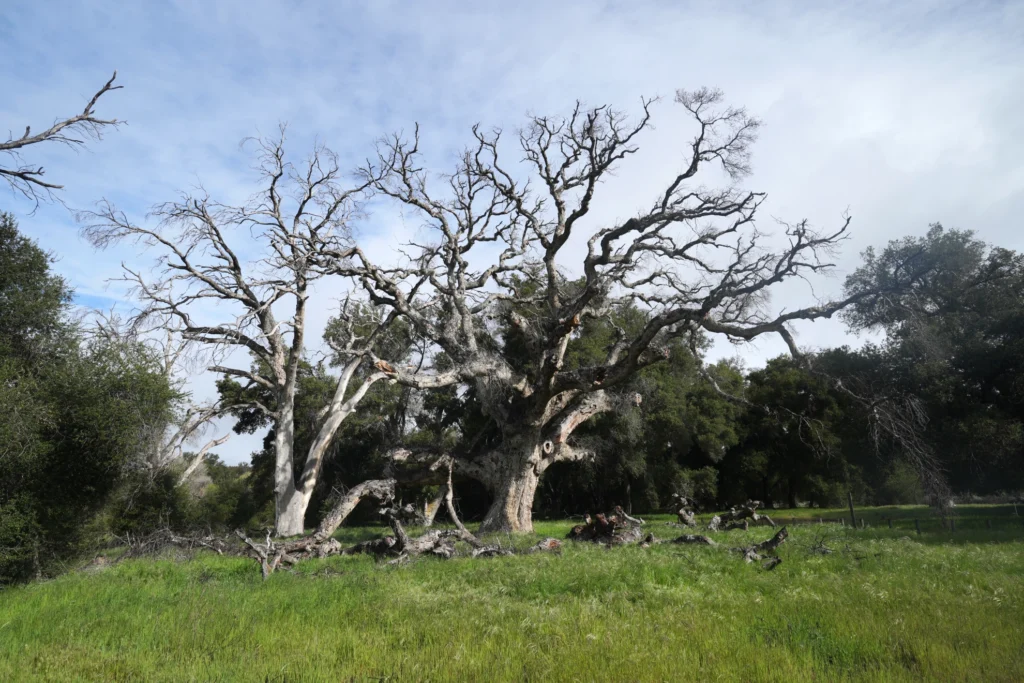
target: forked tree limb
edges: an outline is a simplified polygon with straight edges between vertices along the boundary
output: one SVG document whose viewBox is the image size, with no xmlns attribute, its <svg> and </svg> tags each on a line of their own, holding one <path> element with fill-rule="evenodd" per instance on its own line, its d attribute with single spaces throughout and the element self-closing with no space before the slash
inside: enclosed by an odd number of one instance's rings
<svg viewBox="0 0 1024 683">
<path fill-rule="evenodd" d="M 38 207 L 40 200 L 54 199 L 54 191 L 64 189 L 62 185 L 45 180 L 45 169 L 41 166 L 28 165 L 22 161 L 21 152 L 32 145 L 47 143 L 61 144 L 74 148 L 84 147 L 87 138 L 100 140 L 106 128 L 116 128 L 125 122 L 114 119 L 101 119 L 96 116 L 94 108 L 104 94 L 124 87 L 113 84 L 118 74 L 115 70 L 112 77 L 92 96 L 81 113 L 57 121 L 34 135 L 31 126 L 26 126 L 23 134 L 17 138 L 12 136 L 0 143 L 0 154 L 5 153 L 13 160 L 14 164 L 0 164 L 0 180 L 6 181 L 12 190 L 35 202 Z"/>
</svg>

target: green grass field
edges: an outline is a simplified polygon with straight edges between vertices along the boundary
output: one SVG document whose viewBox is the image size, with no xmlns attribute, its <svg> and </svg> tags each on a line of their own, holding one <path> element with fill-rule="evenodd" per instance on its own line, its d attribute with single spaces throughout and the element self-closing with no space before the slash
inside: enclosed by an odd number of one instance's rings
<svg viewBox="0 0 1024 683">
<path fill-rule="evenodd" d="M 447 681 L 554 680 L 577 681 L 827 681 L 860 680 L 1022 681 L 1024 671 L 1024 526 L 1003 508 L 961 508 L 959 521 L 981 522 L 945 531 L 920 508 L 866 510 L 867 530 L 817 523 L 791 525 L 791 540 L 779 550 L 784 562 L 772 573 L 747 564 L 723 548 L 662 545 L 649 549 L 568 545 L 561 556 L 535 555 L 491 559 L 419 560 L 402 567 L 377 566 L 369 557 L 341 557 L 303 563 L 295 572 L 280 572 L 261 582 L 256 562 L 202 553 L 191 559 L 137 559 L 0 592 L 0 680 L 205 681 Z M 728 546 L 769 537 L 770 528 L 718 535 Z M 648 521 L 655 534 L 667 539 L 679 534 L 662 515 Z M 539 522 L 540 535 L 564 536 L 570 522 Z M 777 517 L 838 517 L 804 510 L 778 512 Z M 344 529 L 345 542 L 369 536 L 374 529 Z M 930 520 L 920 537 L 913 529 L 913 517 Z M 898 515 L 904 527 L 888 530 L 886 517 Z M 981 518 L 995 515 L 1000 523 L 988 530 Z M 825 555 L 814 550 L 821 540 L 835 552 Z"/>
</svg>

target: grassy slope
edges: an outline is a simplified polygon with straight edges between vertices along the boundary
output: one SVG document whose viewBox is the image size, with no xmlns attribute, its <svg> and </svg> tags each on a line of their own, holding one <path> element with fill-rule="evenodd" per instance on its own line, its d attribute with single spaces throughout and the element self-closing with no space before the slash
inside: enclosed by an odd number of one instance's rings
<svg viewBox="0 0 1024 683">
<path fill-rule="evenodd" d="M 539 555 L 485 560 L 419 561 L 402 568 L 376 566 L 369 557 L 338 558 L 304 563 L 297 573 L 278 573 L 264 584 L 253 561 L 200 554 L 194 561 L 140 560 L 0 592 L 0 680 L 325 680 L 548 680 L 997 680 L 1024 681 L 1024 530 L 1019 526 L 993 530 L 915 533 L 884 528 L 852 531 L 833 525 L 800 525 L 780 552 L 785 561 L 775 572 L 760 571 L 720 548 L 660 546 L 652 549 L 569 546 L 561 557 Z M 768 537 L 768 528 L 728 534 L 729 544 Z M 540 534 L 563 536 L 569 523 L 538 523 Z M 823 557 L 810 551 L 822 537 L 837 552 Z M 665 538 L 678 532 L 653 521 L 653 530 Z M 367 536 L 368 530 L 352 529 L 345 540 Z"/>
</svg>

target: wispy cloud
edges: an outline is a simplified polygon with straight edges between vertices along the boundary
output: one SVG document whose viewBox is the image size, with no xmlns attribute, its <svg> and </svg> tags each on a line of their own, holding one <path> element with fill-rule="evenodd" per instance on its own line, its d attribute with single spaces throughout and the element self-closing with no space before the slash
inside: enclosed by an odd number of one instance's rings
<svg viewBox="0 0 1024 683">
<path fill-rule="evenodd" d="M 301 156 L 317 135 L 354 167 L 370 150 L 374 137 L 421 122 L 428 161 L 445 171 L 475 122 L 513 129 L 527 111 L 561 113 L 577 98 L 634 110 L 642 95 L 671 95 L 676 87 L 718 86 L 767 122 L 754 158 L 755 174 L 744 184 L 769 193 L 764 215 L 833 226 L 848 207 L 855 231 L 839 262 L 839 276 L 856 265 L 859 250 L 904 234 L 924 232 L 931 221 L 977 230 L 987 241 L 1024 249 L 1018 218 L 1024 210 L 1024 4 L 1017 2 L 718 3 L 630 2 L 405 3 L 303 2 L 38 3 L 8 0 L 0 17 L 0 38 L 8 60 L 0 79 L 0 119 L 13 131 L 73 111 L 117 68 L 125 88 L 105 98 L 100 111 L 130 123 L 80 156 L 54 149 L 34 158 L 68 188 L 64 199 L 80 209 L 105 196 L 140 219 L 148 207 L 198 183 L 222 201 L 241 201 L 257 188 L 240 139 L 288 120 L 292 152 Z M 634 213 L 674 169 L 689 131 L 668 101 L 656 108 L 656 129 L 602 191 L 590 227 Z M 104 285 L 123 261 L 148 265 L 152 257 L 125 246 L 97 254 L 79 239 L 72 217 L 61 207 L 46 207 L 21 222 L 27 232 L 62 257 L 57 266 L 86 300 L 125 298 L 124 289 Z M 378 253 L 388 253 L 420 226 L 389 212 L 361 226 L 361 237 Z M 825 346 L 846 340 L 841 324 L 828 321 L 799 328 L 801 344 Z M 316 292 L 314 327 L 322 327 L 340 293 L 340 284 L 325 284 Z M 232 461 L 246 458 L 258 439 L 235 439 L 222 449 Z M 752 365 L 782 350 L 773 341 L 742 350 Z M 775 297 L 779 307 L 808 301 L 808 289 L 795 285 Z M 0 205 L 24 215 L 30 208 L 16 198 L 0 194 Z M 829 295 L 842 285 L 841 276 L 818 284 L 816 294 Z M 194 381 L 196 394 L 211 395 L 211 377 Z M 728 356 L 737 351 L 724 345 L 714 352 Z"/>
</svg>

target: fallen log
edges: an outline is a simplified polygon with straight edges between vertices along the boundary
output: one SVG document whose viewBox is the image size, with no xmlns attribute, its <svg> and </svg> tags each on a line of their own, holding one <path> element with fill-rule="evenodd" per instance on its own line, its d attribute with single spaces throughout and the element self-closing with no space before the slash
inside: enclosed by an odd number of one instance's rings
<svg viewBox="0 0 1024 683">
<path fill-rule="evenodd" d="M 642 520 L 627 515 L 620 506 L 616 506 L 611 514 L 607 515 L 600 513 L 593 516 L 586 515 L 584 524 L 574 526 L 567 536 L 569 540 L 600 543 L 610 545 L 626 545 L 640 542 L 645 536 Z"/>
<path fill-rule="evenodd" d="M 280 543 L 274 541 L 269 529 L 264 543 L 260 544 L 253 541 L 240 530 L 236 530 L 236 534 L 248 548 L 251 556 L 260 563 L 264 580 L 283 563 L 293 564 L 300 560 L 314 557 L 323 558 L 343 552 L 341 545 L 332 536 L 341 524 L 364 498 L 370 497 L 389 504 L 395 498 L 395 480 L 391 479 L 365 481 L 353 487 L 341 498 L 324 518 L 314 533 L 307 537 Z M 349 553 L 356 552 L 355 547 L 348 549 Z"/>
<path fill-rule="evenodd" d="M 380 512 L 394 534 L 362 542 L 343 550 L 335 540 L 330 538 L 301 546 L 306 553 L 314 549 L 322 558 L 326 554 L 371 554 L 379 558 L 391 557 L 390 563 L 400 563 L 421 555 L 428 555 L 449 559 L 456 555 L 456 541 L 463 541 L 473 548 L 470 557 L 488 557 L 513 554 L 512 550 L 484 543 L 468 530 L 461 521 L 455 508 L 452 481 L 452 460 L 445 461 L 447 468 L 447 475 L 440 498 L 455 528 L 449 529 L 431 530 L 416 538 L 410 538 L 402 523 L 403 509 L 384 508 Z M 394 480 L 382 480 L 371 486 L 361 485 L 363 489 L 350 491 L 349 496 L 362 496 L 371 495 L 382 500 L 393 499 Z M 322 525 L 312 539 L 324 532 L 333 533 L 337 527 L 332 519 L 333 528 Z M 289 552 L 294 553 L 297 548 L 292 547 L 299 541 L 288 544 Z"/>
<path fill-rule="evenodd" d="M 775 528 L 775 524 L 768 515 L 756 512 L 761 502 L 757 501 L 749 501 L 744 506 L 734 506 L 727 512 L 715 516 L 708 525 L 708 529 L 712 531 L 727 531 L 735 529 L 749 529 L 749 523 L 743 523 L 749 520 L 755 524 L 768 526 Z"/>
<path fill-rule="evenodd" d="M 743 555 L 745 562 L 750 563 L 763 561 L 765 569 L 771 570 L 783 561 L 775 555 L 779 545 L 786 541 L 788 537 L 788 531 L 784 526 L 770 539 L 748 547 L 731 548 L 734 552 L 738 552 Z M 765 559 L 765 555 L 770 556 Z"/>
<path fill-rule="evenodd" d="M 675 501 L 673 506 L 676 510 L 677 518 L 680 524 L 687 527 L 696 527 L 696 520 L 693 502 L 681 494 L 675 493 L 671 498 Z"/>
</svg>

